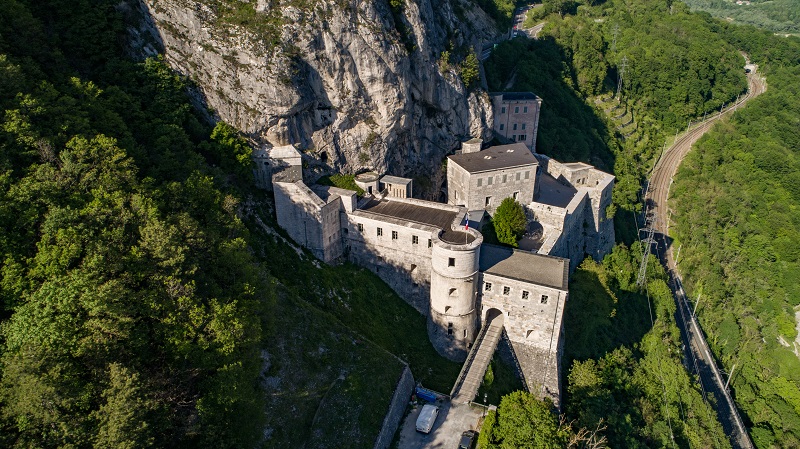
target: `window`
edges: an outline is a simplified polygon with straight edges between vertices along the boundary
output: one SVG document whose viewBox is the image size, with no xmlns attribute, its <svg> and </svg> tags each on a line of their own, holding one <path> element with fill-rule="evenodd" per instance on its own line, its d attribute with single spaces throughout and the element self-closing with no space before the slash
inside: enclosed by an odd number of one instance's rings
<svg viewBox="0 0 800 449">
<path fill-rule="evenodd" d="M 463 334 L 463 338 L 466 338 L 467 336 L 467 331 L 468 330 L 464 329 Z"/>
<path fill-rule="evenodd" d="M 383 232 L 381 227 L 378 227 L 377 230 L 377 236 L 379 237 L 383 235 Z"/>
<path fill-rule="evenodd" d="M 431 248 L 432 246 L 432 240 L 430 239 L 428 239 L 428 248 Z"/>
<path fill-rule="evenodd" d="M 541 304 L 547 304 L 548 302 L 548 296 L 546 295 L 542 295 L 540 301 Z"/>
<path fill-rule="evenodd" d="M 527 129 L 526 128 L 526 123 L 522 123 L 521 128 L 523 130 Z"/>
<path fill-rule="evenodd" d="M 506 107 L 501 107 L 501 113 L 504 114 L 506 113 Z"/>
<path fill-rule="evenodd" d="M 489 196 L 485 198 L 485 206 L 487 207 L 491 205 L 491 196 Z"/>
<path fill-rule="evenodd" d="M 512 141 L 516 141 L 517 140 L 517 136 L 516 135 L 512 135 L 511 138 Z"/>
<path fill-rule="evenodd" d="M 515 176 L 516 181 L 517 180 L 520 180 L 520 172 L 517 172 Z"/>
<path fill-rule="evenodd" d="M 482 185 L 482 178 L 478 178 L 477 181 L 477 187 L 481 187 Z"/>
<path fill-rule="evenodd" d="M 503 183 L 506 183 L 507 181 L 507 176 L 505 173 L 503 176 Z"/>
<path fill-rule="evenodd" d="M 515 123 L 512 128 L 513 130 L 517 130 L 518 125 Z"/>
<path fill-rule="evenodd" d="M 455 265 L 455 259 L 453 258 L 448 258 L 448 267 L 454 267 Z"/>
<path fill-rule="evenodd" d="M 528 108 L 526 105 L 523 109 L 523 113 L 527 113 L 528 112 Z"/>
<path fill-rule="evenodd" d="M 515 201 L 518 200 L 519 192 L 517 191 L 518 192 L 513 192 L 512 196 Z"/>
<path fill-rule="evenodd" d="M 487 178 L 487 185 L 492 185 L 493 181 L 493 176 L 492 178 L 491 176 Z"/>
<path fill-rule="evenodd" d="M 413 271 L 417 268 L 417 265 L 415 264 L 411 264 L 410 271 L 414 272 Z M 416 288 L 416 283 L 414 285 Z"/>
<path fill-rule="evenodd" d="M 524 134 L 520 135 L 519 136 L 519 140 L 524 141 L 525 141 L 527 136 Z"/>
<path fill-rule="evenodd" d="M 514 113 L 517 114 L 515 113 L 519 113 L 519 107 L 515 107 Z"/>
<path fill-rule="evenodd" d="M 529 179 L 529 175 L 530 173 L 529 171 L 525 171 L 524 176 L 525 179 Z"/>
<path fill-rule="evenodd" d="M 487 291 L 492 291 L 492 283 L 490 282 L 485 282 L 484 285 L 484 290 Z"/>
<path fill-rule="evenodd" d="M 417 244 L 419 243 L 419 239 L 418 236 L 414 235 L 413 237 L 412 235 L 412 244 Z"/>
<path fill-rule="evenodd" d="M 398 239 L 398 235 L 397 231 L 392 231 L 392 240 L 396 240 Z"/>
<path fill-rule="evenodd" d="M 448 322 L 448 335 L 452 335 L 453 333 L 453 324 L 452 322 Z"/>
<path fill-rule="evenodd" d="M 505 130 L 504 129 L 504 124 L 500 124 L 499 129 L 501 131 Z"/>
<path fill-rule="evenodd" d="M 523 290 L 521 296 L 522 299 L 525 300 L 529 299 L 529 292 Z"/>
<path fill-rule="evenodd" d="M 456 288 L 451 288 L 449 291 L 449 296 L 452 297 L 458 296 L 458 292 Z"/>
<path fill-rule="evenodd" d="M 362 223 L 358 223 L 358 230 L 359 232 L 363 232 L 364 228 Z"/>
<path fill-rule="evenodd" d="M 510 293 L 510 287 L 506 286 L 504 286 L 503 289 L 503 295 L 509 295 Z"/>
</svg>

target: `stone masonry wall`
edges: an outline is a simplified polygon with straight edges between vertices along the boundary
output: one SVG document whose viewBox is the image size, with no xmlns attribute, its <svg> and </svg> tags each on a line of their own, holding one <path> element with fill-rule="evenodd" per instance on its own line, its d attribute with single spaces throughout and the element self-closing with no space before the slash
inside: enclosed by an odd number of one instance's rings
<svg viewBox="0 0 800 449">
<path fill-rule="evenodd" d="M 324 260 L 324 255 L 322 239 L 321 209 L 325 203 L 301 182 L 296 183 L 274 183 L 276 213 L 279 226 L 285 230 L 294 241 L 306 248 L 319 259 Z"/>
<path fill-rule="evenodd" d="M 465 171 L 452 167 L 457 164 L 448 164 L 448 189 L 454 180 L 460 195 L 457 201 L 452 194 L 448 199 L 449 204 L 465 204 L 468 210 L 477 210 L 486 209 L 491 215 L 505 198 L 513 197 L 515 192 L 518 192 L 517 199 L 521 204 L 526 204 L 533 200 L 533 195 L 536 173 L 535 166 L 497 170 L 471 174 Z M 486 197 L 491 197 L 490 204 L 486 205 Z"/>
<path fill-rule="evenodd" d="M 542 392 L 541 385 L 545 386 L 544 394 L 552 398 L 558 404 L 560 393 L 560 384 L 561 342 L 563 338 L 563 313 L 567 297 L 566 291 L 490 274 L 484 272 L 481 277 L 481 318 L 485 317 L 490 308 L 496 308 L 504 312 L 504 326 L 523 373 L 529 391 L 537 395 Z M 528 299 L 522 299 L 522 291 L 528 291 Z M 491 291 L 486 290 L 486 283 L 492 283 Z M 542 303 L 542 295 L 547 296 L 546 303 Z M 504 294 L 504 287 L 509 287 L 508 294 Z"/>
<path fill-rule="evenodd" d="M 431 260 L 431 248 L 428 243 L 434 231 L 433 227 L 383 217 L 379 220 L 367 214 L 356 211 L 352 214 L 343 214 L 347 231 L 346 245 L 349 251 L 348 258 L 354 264 L 365 267 L 376 273 L 383 280 L 400 296 L 424 315 L 428 315 L 430 298 Z M 392 238 L 392 231 L 397 232 L 397 239 Z M 382 236 L 377 235 L 377 228 L 381 228 Z M 417 237 L 418 244 L 413 243 L 413 236 Z M 363 230 L 359 230 L 360 223 Z"/>
<path fill-rule="evenodd" d="M 397 430 L 403 418 L 411 396 L 415 387 L 415 382 L 409 367 L 405 365 L 390 403 L 389 409 L 385 415 L 381 430 L 377 438 L 373 447 L 375 449 L 387 449 L 390 445 Z"/>
</svg>

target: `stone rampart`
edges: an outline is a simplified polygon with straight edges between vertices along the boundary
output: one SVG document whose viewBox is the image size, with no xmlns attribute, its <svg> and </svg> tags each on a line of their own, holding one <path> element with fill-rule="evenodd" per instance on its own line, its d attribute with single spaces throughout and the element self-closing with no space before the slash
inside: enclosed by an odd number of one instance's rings
<svg viewBox="0 0 800 449">
<path fill-rule="evenodd" d="M 415 387 L 415 383 L 411 371 L 407 365 L 405 365 L 392 397 L 389 408 L 384 418 L 381 430 L 377 438 L 373 447 L 375 449 L 387 449 L 390 445 L 397 430 L 403 418 L 411 396 Z"/>
</svg>

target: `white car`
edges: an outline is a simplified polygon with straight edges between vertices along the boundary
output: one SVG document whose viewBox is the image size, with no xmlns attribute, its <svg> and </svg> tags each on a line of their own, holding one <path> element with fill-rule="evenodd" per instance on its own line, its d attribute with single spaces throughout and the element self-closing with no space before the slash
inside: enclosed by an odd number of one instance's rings
<svg viewBox="0 0 800 449">
<path fill-rule="evenodd" d="M 427 404 L 423 406 L 423 407 L 417 419 L 416 424 L 416 430 L 425 434 L 429 433 L 432 429 L 439 412 L 439 408 L 431 404 Z"/>
</svg>

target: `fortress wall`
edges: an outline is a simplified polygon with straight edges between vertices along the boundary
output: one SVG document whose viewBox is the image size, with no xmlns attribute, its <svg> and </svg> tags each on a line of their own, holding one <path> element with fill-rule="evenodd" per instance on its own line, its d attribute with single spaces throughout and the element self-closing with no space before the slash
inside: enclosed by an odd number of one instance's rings
<svg viewBox="0 0 800 449">
<path fill-rule="evenodd" d="M 485 209 L 492 214 L 505 198 L 512 197 L 514 193 L 518 192 L 518 201 L 522 204 L 528 204 L 533 198 L 536 174 L 536 166 L 510 168 L 471 174 L 455 163 L 448 163 L 448 203 L 454 205 L 465 205 L 469 211 Z M 491 197 L 490 205 L 486 208 L 486 197 Z M 491 177 L 491 184 L 488 183 Z"/>
<path fill-rule="evenodd" d="M 294 241 L 311 251 L 313 255 L 321 260 L 325 260 L 323 240 L 322 209 L 326 204 L 300 181 L 291 183 L 273 182 L 276 212 L 279 226 L 285 230 Z"/>
<path fill-rule="evenodd" d="M 531 166 L 523 168 L 514 168 L 498 170 L 489 172 L 472 174 L 469 181 L 471 185 L 469 201 L 471 205 L 470 210 L 486 209 L 491 215 L 505 198 L 513 197 L 514 192 L 519 192 L 516 200 L 522 204 L 526 204 L 533 200 L 536 172 L 536 168 Z M 486 207 L 486 197 L 491 197 L 491 203 Z M 477 187 L 478 179 L 481 179 L 481 186 Z M 488 185 L 491 177 L 492 183 Z"/>
<path fill-rule="evenodd" d="M 408 365 L 404 364 L 403 370 L 394 392 L 388 411 L 385 415 L 381 430 L 372 449 L 386 449 L 390 447 L 394 436 L 403 418 L 410 399 L 414 392 L 415 382 Z"/>
<path fill-rule="evenodd" d="M 467 193 L 469 190 L 469 173 L 457 164 L 453 163 L 447 163 L 447 200 L 449 205 L 463 205 L 469 208 L 472 204 L 468 202 Z"/>
<path fill-rule="evenodd" d="M 554 342 L 554 349 L 550 351 L 523 342 L 511 340 L 510 342 L 522 370 L 529 391 L 536 396 L 548 397 L 552 399 L 556 406 L 560 408 L 561 379 L 560 381 L 562 346 L 563 332 L 559 334 L 560 342 Z"/>
<path fill-rule="evenodd" d="M 560 395 L 560 381 L 561 357 L 563 350 L 563 312 L 568 295 L 566 291 L 482 272 L 480 300 L 481 316 L 483 320 L 490 308 L 496 308 L 505 312 L 504 326 L 530 392 L 539 395 L 542 391 L 541 385 L 545 384 L 544 395 L 550 397 L 558 406 Z M 528 300 L 522 300 L 522 290 L 529 291 Z M 491 291 L 486 291 L 485 286 L 487 282 L 492 283 Z M 547 295 L 547 304 L 542 304 L 542 295 Z M 508 296 L 503 294 L 505 286 L 510 288 Z"/>
<path fill-rule="evenodd" d="M 591 211 L 586 217 L 591 219 L 591 225 L 594 232 L 590 233 L 587 239 L 587 247 L 586 252 L 598 261 L 612 250 L 615 240 L 613 219 L 608 219 L 606 215 L 606 210 L 612 201 L 612 194 L 614 183 L 614 177 L 607 175 L 599 180 L 599 184 L 594 188 L 589 190 L 590 206 Z"/>
<path fill-rule="evenodd" d="M 340 198 L 337 199 L 323 206 L 320 211 L 321 241 L 323 249 L 323 256 L 322 260 L 328 264 L 343 256 L 342 227 L 340 213 L 342 209 L 342 202 Z"/>
<path fill-rule="evenodd" d="M 538 285 L 523 281 L 482 272 L 479 286 L 480 308 L 481 320 L 485 321 L 486 313 L 493 307 L 505 312 L 504 325 L 510 340 L 521 342 L 535 346 L 545 350 L 549 350 L 554 330 L 558 332 L 563 314 L 564 302 L 567 293 L 555 288 Z M 528 291 L 528 299 L 522 299 L 522 291 Z M 486 290 L 486 283 L 492 283 L 491 291 Z M 509 287 L 509 295 L 504 294 L 504 287 Z M 546 303 L 542 303 L 543 296 L 547 296 Z"/>
<path fill-rule="evenodd" d="M 526 206 L 533 214 L 534 220 L 545 226 L 547 226 L 560 231 L 564 228 L 564 223 L 566 219 L 566 209 L 537 202 L 533 202 Z"/>
<path fill-rule="evenodd" d="M 345 215 L 346 243 L 349 252 L 348 257 L 352 263 L 369 269 L 374 272 L 402 298 L 424 315 L 428 315 L 430 300 L 431 260 L 431 249 L 428 243 L 434 231 L 432 227 L 408 222 L 404 225 L 398 220 L 388 218 L 378 219 L 374 216 L 357 212 Z M 397 232 L 398 239 L 392 239 L 392 231 Z M 418 244 L 413 243 L 412 236 L 418 236 Z M 376 235 L 379 226 L 382 230 L 383 236 Z M 358 223 L 363 224 L 363 231 L 359 231 Z"/>
</svg>

